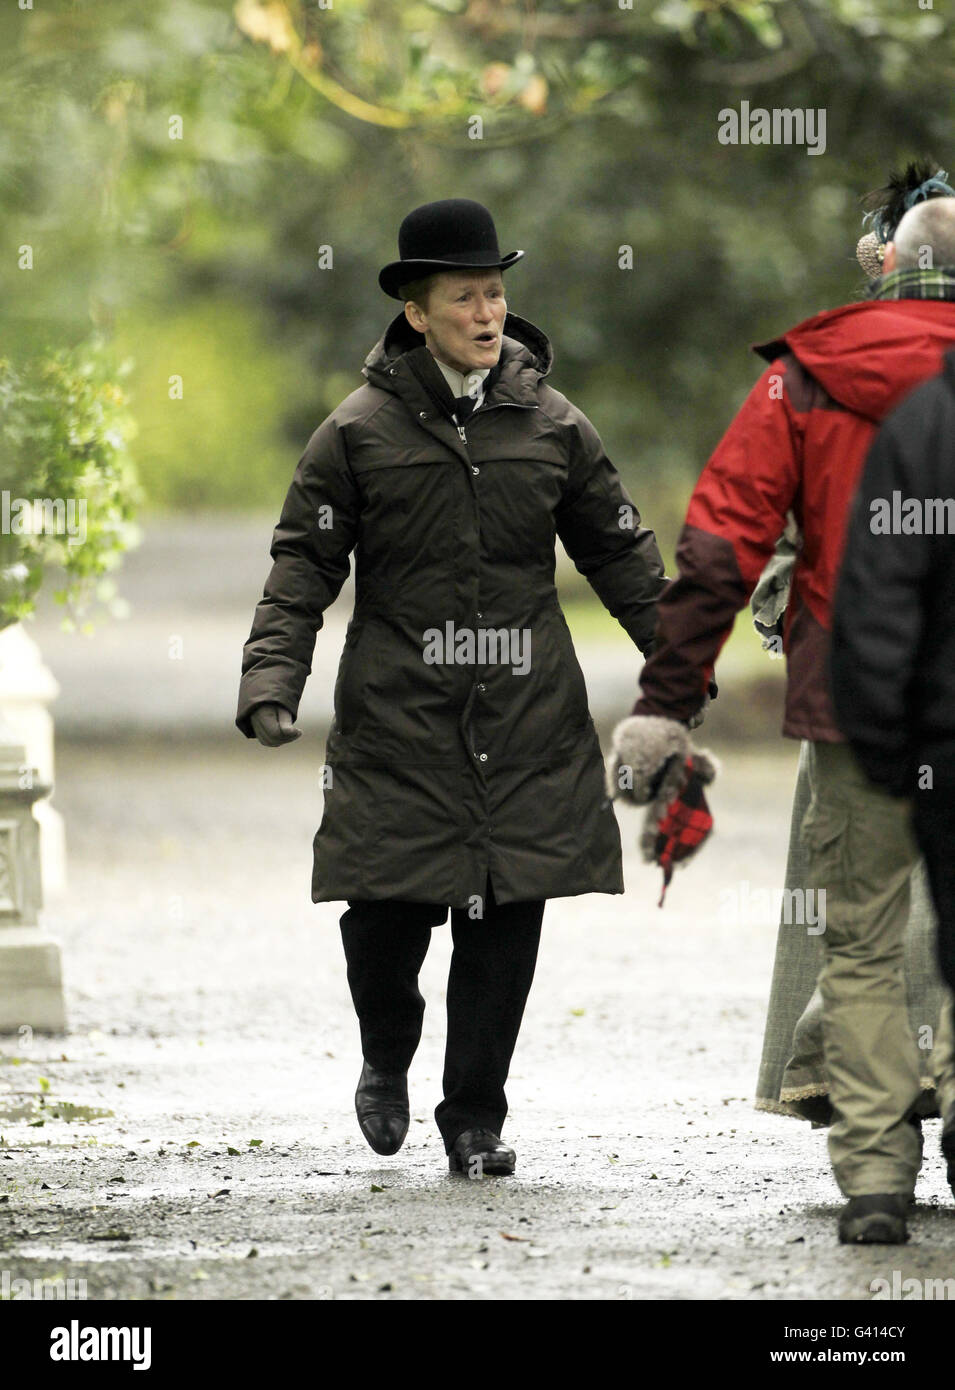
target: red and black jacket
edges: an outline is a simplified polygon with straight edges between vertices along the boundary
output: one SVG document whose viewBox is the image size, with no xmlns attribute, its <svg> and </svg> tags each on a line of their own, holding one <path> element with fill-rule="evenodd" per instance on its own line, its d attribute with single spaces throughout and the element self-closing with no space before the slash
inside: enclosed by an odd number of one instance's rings
<svg viewBox="0 0 955 1390">
<path fill-rule="evenodd" d="M 641 673 L 641 695 L 633 712 L 689 720 L 700 707 L 717 658 L 732 629 L 736 613 L 746 605 L 792 509 L 802 534 L 785 620 L 784 645 L 788 661 L 784 735 L 827 742 L 843 742 L 832 708 L 827 676 L 832 601 L 842 553 L 846 523 L 866 453 L 879 423 L 910 391 L 940 370 L 945 351 L 955 346 L 955 302 L 906 299 L 865 301 L 819 314 L 756 351 L 769 362 L 707 464 L 693 492 L 677 551 L 678 574 L 660 598 L 654 652 Z"/>
</svg>

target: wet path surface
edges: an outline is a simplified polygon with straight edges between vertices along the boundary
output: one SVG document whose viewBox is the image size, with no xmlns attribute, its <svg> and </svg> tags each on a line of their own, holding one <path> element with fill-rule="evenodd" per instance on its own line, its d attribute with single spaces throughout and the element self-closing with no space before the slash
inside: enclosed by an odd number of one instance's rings
<svg viewBox="0 0 955 1390">
<path fill-rule="evenodd" d="M 827 1166 L 824 1132 L 752 1110 L 752 1102 L 775 937 L 774 921 L 725 921 L 717 906 L 726 890 L 781 887 L 797 747 L 782 744 L 765 755 L 728 755 L 713 797 L 718 836 L 672 884 L 665 908 L 657 910 L 658 874 L 639 863 L 633 846 L 640 815 L 621 811 L 628 894 L 557 901 L 548 907 L 540 965 L 508 1087 L 511 1109 L 504 1136 L 519 1152 L 515 1177 L 474 1182 L 450 1175 L 431 1113 L 439 1098 L 448 931 L 437 928 L 421 981 L 428 1003 L 424 1038 L 411 1073 L 412 1127 L 403 1151 L 383 1160 L 363 1144 L 351 1104 L 360 1061 L 337 930 L 338 907 L 309 903 L 310 843 L 320 812 L 321 741 L 308 738 L 278 752 L 243 743 L 204 752 L 184 744 L 60 747 L 57 800 L 70 836 L 70 893 L 47 913 L 63 944 L 71 1033 L 0 1040 L 0 1268 L 14 1278 L 85 1278 L 91 1298 L 870 1298 L 873 1278 L 949 1278 L 955 1271 L 955 1209 L 938 1154 L 938 1121 L 926 1124 L 926 1159 L 907 1248 L 840 1249 L 833 1230 L 840 1199 Z"/>
</svg>

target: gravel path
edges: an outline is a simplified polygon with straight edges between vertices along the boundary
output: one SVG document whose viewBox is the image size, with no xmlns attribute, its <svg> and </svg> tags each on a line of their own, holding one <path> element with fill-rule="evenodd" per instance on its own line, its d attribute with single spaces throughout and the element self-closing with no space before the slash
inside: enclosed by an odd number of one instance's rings
<svg viewBox="0 0 955 1390">
<path fill-rule="evenodd" d="M 401 1154 L 383 1160 L 363 1144 L 351 1106 L 360 1061 L 333 906 L 309 903 L 310 841 L 319 817 L 320 739 L 272 751 L 238 740 L 198 755 L 194 745 L 135 743 L 60 746 L 57 801 L 69 827 L 70 891 L 47 915 L 63 942 L 71 1031 L 66 1037 L 0 1041 L 0 1268 L 14 1277 L 85 1278 L 90 1298 L 673 1299 L 868 1299 L 874 1277 L 949 1277 L 955 1251 L 955 1213 L 938 1154 L 938 1122 L 926 1125 L 926 1160 L 908 1248 L 840 1249 L 833 1233 L 840 1198 L 828 1170 L 824 1134 L 796 1121 L 758 1114 L 751 1107 L 775 934 L 773 921 L 722 922 L 719 894 L 748 880 L 753 888 L 781 886 L 796 745 L 730 756 L 713 798 L 718 835 L 657 908 L 658 874 L 639 863 L 632 845 L 640 816 L 622 811 L 628 894 L 556 901 L 548 907 L 541 962 L 512 1072 L 506 1137 L 519 1152 L 516 1176 L 473 1183 L 450 1176 L 431 1113 L 439 1096 L 448 933 L 438 929 L 421 981 L 429 1004 L 423 1041 L 411 1074 L 413 1127 Z"/>
</svg>

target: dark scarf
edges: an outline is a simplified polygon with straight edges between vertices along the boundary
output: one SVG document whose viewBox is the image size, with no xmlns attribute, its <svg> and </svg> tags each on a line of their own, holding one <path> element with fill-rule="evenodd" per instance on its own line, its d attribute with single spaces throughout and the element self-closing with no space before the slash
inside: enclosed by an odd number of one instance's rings
<svg viewBox="0 0 955 1390">
<path fill-rule="evenodd" d="M 449 416 L 454 416 L 455 401 L 448 383 L 427 346 L 422 346 L 408 351 L 407 358 L 409 366 L 420 383 L 434 403 Z M 501 367 L 500 359 L 484 380 L 483 389 L 485 400 L 500 375 Z"/>
</svg>

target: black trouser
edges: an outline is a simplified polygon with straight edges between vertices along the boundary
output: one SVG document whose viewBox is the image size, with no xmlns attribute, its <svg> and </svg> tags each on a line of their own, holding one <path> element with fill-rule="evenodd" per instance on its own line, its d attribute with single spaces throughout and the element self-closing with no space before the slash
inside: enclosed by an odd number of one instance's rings
<svg viewBox="0 0 955 1390">
<path fill-rule="evenodd" d="M 483 918 L 470 918 L 467 909 L 451 909 L 453 948 L 447 991 L 448 1018 L 442 1100 L 434 1114 L 448 1152 L 461 1132 L 479 1126 L 500 1134 L 508 1110 L 504 1087 L 536 964 L 544 906 L 542 899 L 497 905 L 488 886 Z M 418 975 L 430 943 L 431 929 L 446 922 L 449 907 L 422 903 L 380 901 L 350 902 L 340 921 L 348 981 L 359 1022 L 363 1056 L 374 1068 L 386 1072 L 407 1071 L 420 1039 L 425 1003 L 418 987 Z"/>
<path fill-rule="evenodd" d="M 949 987 L 955 992 L 955 786 L 941 786 L 936 789 L 919 791 L 915 797 L 913 829 L 924 859 L 938 924 L 938 956 L 941 973 Z"/>
</svg>

